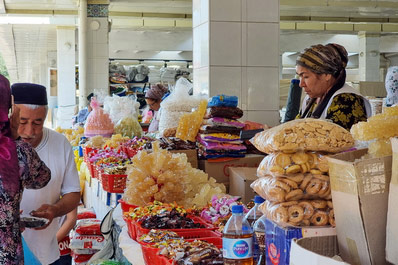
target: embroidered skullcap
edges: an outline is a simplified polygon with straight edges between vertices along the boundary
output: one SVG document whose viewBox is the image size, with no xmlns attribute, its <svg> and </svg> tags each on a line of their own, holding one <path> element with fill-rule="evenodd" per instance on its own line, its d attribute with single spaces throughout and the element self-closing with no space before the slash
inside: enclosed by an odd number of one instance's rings
<svg viewBox="0 0 398 265">
<path fill-rule="evenodd" d="M 304 50 L 304 52 L 299 55 L 296 61 L 296 65 L 299 65 L 309 69 L 317 74 L 331 74 L 336 77 L 347 65 L 348 61 L 348 54 L 345 48 L 338 44 L 330 43 L 326 45 L 319 44 L 312 46 Z"/>
<path fill-rule="evenodd" d="M 44 105 L 48 105 L 47 99 L 46 88 L 43 86 L 38 84 L 28 83 L 16 83 L 11 86 L 12 95 L 14 96 L 14 103 L 17 104 L 23 104 Z"/>
</svg>

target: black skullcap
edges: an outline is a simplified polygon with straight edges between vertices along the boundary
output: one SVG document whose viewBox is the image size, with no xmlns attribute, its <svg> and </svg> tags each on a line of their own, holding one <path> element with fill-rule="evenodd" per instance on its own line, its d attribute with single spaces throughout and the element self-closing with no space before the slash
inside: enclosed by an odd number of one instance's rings
<svg viewBox="0 0 398 265">
<path fill-rule="evenodd" d="M 17 104 L 23 104 L 44 105 L 48 105 L 46 90 L 47 89 L 43 86 L 38 84 L 28 83 L 16 83 L 11 86 L 11 92 L 14 97 L 14 103 Z"/>
<path fill-rule="evenodd" d="M 89 102 L 94 95 L 94 93 L 90 93 L 87 97 L 87 99 Z"/>
</svg>

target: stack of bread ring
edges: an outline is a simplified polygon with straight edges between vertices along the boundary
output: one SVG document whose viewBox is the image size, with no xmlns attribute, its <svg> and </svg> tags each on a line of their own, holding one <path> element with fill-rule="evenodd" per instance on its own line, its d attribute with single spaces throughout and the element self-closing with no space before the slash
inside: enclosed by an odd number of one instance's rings
<svg viewBox="0 0 398 265">
<path fill-rule="evenodd" d="M 279 222 L 288 223 L 295 226 L 306 226 L 313 225 L 317 226 L 330 225 L 334 225 L 334 215 L 333 206 L 331 200 L 331 188 L 328 173 L 329 168 L 327 160 L 325 156 L 318 153 L 298 151 L 293 153 L 279 152 L 270 154 L 263 159 L 257 170 L 258 179 L 253 182 L 251 186 L 255 192 L 267 200 L 264 204 L 262 208 L 267 216 L 274 221 Z"/>
</svg>

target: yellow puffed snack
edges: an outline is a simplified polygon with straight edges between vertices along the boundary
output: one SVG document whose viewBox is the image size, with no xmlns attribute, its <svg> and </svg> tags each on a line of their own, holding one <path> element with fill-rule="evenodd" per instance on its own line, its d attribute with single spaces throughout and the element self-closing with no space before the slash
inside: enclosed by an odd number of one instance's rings
<svg viewBox="0 0 398 265">
<path fill-rule="evenodd" d="M 334 153 L 346 150 L 354 146 L 354 140 L 350 132 L 338 125 L 324 120 L 318 119 L 308 118 L 290 121 L 259 133 L 251 140 L 255 147 L 259 150 L 268 154 L 279 151 L 289 152 L 302 151 L 307 151 L 330 152 Z"/>
</svg>

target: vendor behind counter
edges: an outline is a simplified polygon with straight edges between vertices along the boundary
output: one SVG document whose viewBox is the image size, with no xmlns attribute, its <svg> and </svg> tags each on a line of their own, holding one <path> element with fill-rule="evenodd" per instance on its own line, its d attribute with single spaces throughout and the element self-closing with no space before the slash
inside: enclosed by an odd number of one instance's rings
<svg viewBox="0 0 398 265">
<path fill-rule="evenodd" d="M 369 101 L 353 88 L 345 83 L 346 79 L 346 68 L 348 61 L 348 53 L 344 47 L 335 43 L 331 43 L 326 45 L 318 44 L 305 49 L 298 57 L 296 63 L 296 72 L 299 76 L 300 80 L 299 86 L 304 89 L 306 94 L 298 118 L 315 118 L 328 119 L 337 124 L 349 130 L 353 124 L 362 121 L 366 121 L 371 115 L 371 107 Z"/>
</svg>

